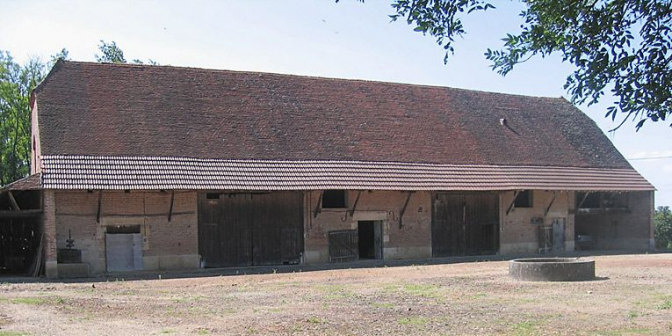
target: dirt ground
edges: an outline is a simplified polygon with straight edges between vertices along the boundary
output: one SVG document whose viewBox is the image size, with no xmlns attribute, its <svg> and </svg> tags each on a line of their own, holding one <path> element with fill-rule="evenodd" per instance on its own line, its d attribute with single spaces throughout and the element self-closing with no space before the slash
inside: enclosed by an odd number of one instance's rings
<svg viewBox="0 0 672 336">
<path fill-rule="evenodd" d="M 188 278 L 126 281 L 120 279 L 94 282 L 0 283 L 0 336 L 27 335 L 280 335 L 672 335 L 672 254 L 595 256 L 598 280 L 585 282 L 520 282 L 508 278 L 506 261 L 437 265 L 423 265 L 251 275 L 215 276 Z"/>
</svg>

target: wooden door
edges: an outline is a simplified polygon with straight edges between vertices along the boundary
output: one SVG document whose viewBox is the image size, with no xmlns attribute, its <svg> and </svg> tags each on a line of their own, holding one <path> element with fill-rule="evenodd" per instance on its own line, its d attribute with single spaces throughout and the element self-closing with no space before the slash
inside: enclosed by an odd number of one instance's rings
<svg viewBox="0 0 672 336">
<path fill-rule="evenodd" d="M 202 257 L 204 267 L 214 267 L 293 264 L 298 263 L 303 249 L 303 233 L 302 194 L 297 192 L 280 192 L 264 194 L 215 194 L 211 193 L 199 195 L 199 250 Z"/>
<path fill-rule="evenodd" d="M 488 254 L 494 254 L 498 248 L 498 195 L 484 192 L 480 193 L 461 194 L 451 193 L 438 193 L 434 195 L 432 226 L 432 247 L 433 255 L 437 257 Z"/>
<path fill-rule="evenodd" d="M 374 247 L 375 259 L 383 259 L 383 235 L 382 222 L 380 221 L 376 221 L 372 224 L 374 225 Z"/>
<path fill-rule="evenodd" d="M 253 212 L 252 220 L 253 250 L 253 265 L 260 265 L 299 264 L 303 241 L 302 193 L 292 192 L 280 193 L 252 195 L 251 201 Z"/>
</svg>

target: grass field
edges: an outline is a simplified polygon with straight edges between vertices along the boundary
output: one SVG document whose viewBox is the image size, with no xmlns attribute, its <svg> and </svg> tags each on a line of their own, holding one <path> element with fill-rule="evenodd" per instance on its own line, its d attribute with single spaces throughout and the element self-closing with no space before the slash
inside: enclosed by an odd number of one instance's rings
<svg viewBox="0 0 672 336">
<path fill-rule="evenodd" d="M 438 265 L 420 265 L 255 275 L 218 276 L 128 281 L 111 279 L 93 282 L 0 283 L 0 336 L 19 335 L 341 335 L 672 335 L 672 254 L 595 256 L 598 281 L 550 283 L 514 281 L 507 276 L 507 262 L 484 262 Z"/>
</svg>

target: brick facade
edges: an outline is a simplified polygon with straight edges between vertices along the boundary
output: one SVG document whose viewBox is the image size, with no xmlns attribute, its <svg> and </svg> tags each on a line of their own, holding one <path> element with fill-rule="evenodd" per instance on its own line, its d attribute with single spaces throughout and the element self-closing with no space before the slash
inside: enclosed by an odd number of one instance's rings
<svg viewBox="0 0 672 336">
<path fill-rule="evenodd" d="M 565 251 L 574 251 L 574 207 L 575 193 L 571 191 L 547 191 L 533 190 L 532 195 L 532 207 L 526 208 L 512 208 L 507 215 L 508 207 L 513 203 L 514 191 L 500 193 L 500 254 L 539 253 L 539 225 L 550 225 L 554 219 L 564 219 L 565 225 Z"/>
<path fill-rule="evenodd" d="M 321 263 L 328 262 L 329 258 L 328 233 L 333 230 L 356 229 L 358 221 L 381 221 L 383 225 L 383 259 L 392 259 L 425 258 L 431 257 L 431 197 L 429 192 L 416 192 L 412 193 L 402 220 L 402 227 L 399 226 L 399 216 L 409 194 L 408 192 L 392 191 L 363 191 L 353 215 L 349 215 L 357 197 L 358 191 L 349 191 L 346 198 L 348 205 L 347 209 L 321 209 L 316 217 L 315 212 L 319 202 L 320 191 L 306 192 L 305 216 L 305 262 L 310 263 Z"/>
<path fill-rule="evenodd" d="M 197 192 L 175 191 L 171 221 L 168 221 L 172 192 L 147 191 L 103 191 L 100 201 L 100 222 L 97 221 L 100 192 L 44 190 L 44 228 L 46 240 L 46 270 L 49 277 L 59 276 L 60 265 L 56 263 L 57 249 L 65 248 L 70 234 L 74 242 L 74 248 L 82 251 L 82 261 L 86 264 L 90 275 L 106 273 L 105 237 L 108 226 L 137 225 L 141 227 L 144 270 L 199 269 Z M 336 230 L 357 229 L 358 221 L 378 221 L 382 224 L 383 258 L 388 260 L 401 259 L 428 258 L 432 256 L 432 192 L 413 192 L 400 222 L 400 214 L 410 193 L 399 191 L 346 191 L 347 207 L 332 209 L 320 207 L 321 190 L 304 192 L 304 247 L 303 262 L 309 264 L 329 262 L 329 249 L 328 232 Z M 629 194 L 629 211 L 594 214 L 576 214 L 576 193 L 572 191 L 533 191 L 533 205 L 527 208 L 520 207 L 507 210 L 513 200 L 514 192 L 503 192 L 499 194 L 500 254 L 539 253 L 539 225 L 552 223 L 553 219 L 563 219 L 565 224 L 564 251 L 573 251 L 575 247 L 575 225 L 577 216 L 590 221 L 600 248 L 649 248 L 653 242 L 652 223 L 653 192 L 639 192 Z"/>
<path fill-rule="evenodd" d="M 64 248 L 70 232 L 75 244 L 74 248 L 82 250 L 82 261 L 88 264 L 92 274 L 99 274 L 106 271 L 105 251 L 105 234 L 108 226 L 140 225 L 143 242 L 143 262 L 145 270 L 190 269 L 199 267 L 198 250 L 196 192 L 176 192 L 173 205 L 173 214 L 170 222 L 168 218 L 172 194 L 168 192 L 120 192 L 106 191 L 102 192 L 100 223 L 97 222 L 99 192 L 71 191 L 57 191 L 56 196 L 56 240 L 59 248 Z"/>
</svg>

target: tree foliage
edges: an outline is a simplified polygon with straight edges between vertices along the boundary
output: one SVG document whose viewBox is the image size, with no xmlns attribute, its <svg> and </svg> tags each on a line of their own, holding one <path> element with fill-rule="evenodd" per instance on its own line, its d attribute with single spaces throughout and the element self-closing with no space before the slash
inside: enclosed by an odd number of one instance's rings
<svg viewBox="0 0 672 336">
<path fill-rule="evenodd" d="M 123 52 L 117 45 L 115 41 L 108 43 L 101 39 L 98 47 L 102 55 L 95 54 L 95 58 L 97 62 L 106 63 L 127 63 Z"/>
<path fill-rule="evenodd" d="M 128 63 L 124 56 L 123 50 L 118 46 L 115 41 L 108 43 L 101 39 L 98 47 L 101 53 L 101 55 L 96 54 L 95 57 L 97 62 L 106 63 Z M 139 59 L 133 59 L 131 62 L 135 64 L 144 64 L 144 62 Z M 158 65 L 160 64 L 150 58 L 147 62 L 147 64 L 154 65 Z M 67 50 L 65 55 L 67 58 Z"/>
<path fill-rule="evenodd" d="M 617 128 L 629 120 L 634 121 L 638 130 L 648 121 L 657 122 L 666 120 L 672 112 L 672 0 L 518 0 L 527 6 L 520 14 L 522 22 L 520 31 L 507 34 L 503 39 L 504 45 L 500 50 L 487 49 L 484 56 L 492 62 L 493 69 L 504 76 L 516 66 L 534 56 L 546 56 L 559 52 L 563 60 L 574 65 L 575 71 L 567 79 L 565 88 L 574 103 L 591 105 L 604 98 L 605 92 L 609 91 L 617 98 L 607 110 L 605 116 L 619 121 Z M 393 0 L 391 5 L 396 13 L 390 16 L 392 20 L 404 19 L 416 31 L 433 36 L 446 51 L 445 62 L 454 51 L 453 41 L 466 33 L 462 20 L 469 13 L 494 9 L 493 5 L 488 0 Z"/>
<path fill-rule="evenodd" d="M 664 249 L 672 249 L 672 212 L 669 206 L 660 206 L 655 210 L 654 219 L 655 233 L 656 247 Z"/>
<path fill-rule="evenodd" d="M 31 132 L 29 97 L 32 90 L 44 77 L 46 73 L 45 64 L 35 57 L 22 66 L 15 62 L 9 52 L 0 51 L 0 186 L 23 177 L 29 173 L 31 146 L 30 136 Z"/>
<path fill-rule="evenodd" d="M 30 94 L 37 84 L 43 80 L 48 70 L 60 59 L 69 59 L 69 53 L 65 48 L 52 56 L 50 62 L 44 62 L 37 58 L 31 59 L 23 65 L 17 63 L 11 56 L 9 52 L 0 50 L 0 186 L 12 182 L 28 175 L 30 169 L 31 149 L 31 129 Z M 99 48 L 102 55 L 95 55 L 97 62 L 126 63 L 122 50 L 117 46 L 115 42 L 107 43 L 101 40 Z M 141 60 L 133 60 L 134 63 L 143 64 Z M 158 64 L 150 59 L 148 64 Z"/>
</svg>

